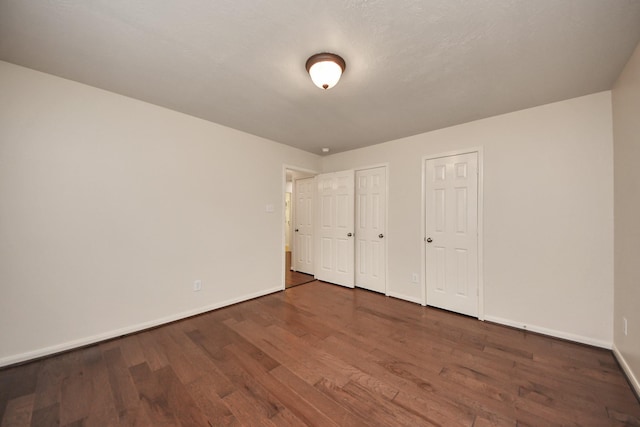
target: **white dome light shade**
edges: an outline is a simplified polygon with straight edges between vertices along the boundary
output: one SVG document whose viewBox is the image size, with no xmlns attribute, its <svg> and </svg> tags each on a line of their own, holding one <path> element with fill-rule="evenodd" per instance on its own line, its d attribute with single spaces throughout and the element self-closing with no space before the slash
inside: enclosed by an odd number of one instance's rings
<svg viewBox="0 0 640 427">
<path fill-rule="evenodd" d="M 337 63 L 330 61 L 324 61 L 322 62 L 318 62 L 310 67 L 309 72 L 311 78 L 314 84 L 320 88 L 327 89 L 331 88 L 337 84 L 343 71 Z"/>
<path fill-rule="evenodd" d="M 341 75 L 345 68 L 345 63 L 343 59 L 335 54 L 325 53 L 321 53 L 312 56 L 307 60 L 306 67 L 314 84 L 320 88 L 325 89 L 329 89 L 336 85 L 340 79 Z"/>
</svg>

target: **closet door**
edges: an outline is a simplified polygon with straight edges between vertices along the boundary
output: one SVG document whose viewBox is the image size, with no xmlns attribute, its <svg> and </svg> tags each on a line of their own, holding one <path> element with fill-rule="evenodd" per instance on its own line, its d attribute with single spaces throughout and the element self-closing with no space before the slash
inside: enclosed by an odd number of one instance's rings
<svg viewBox="0 0 640 427">
<path fill-rule="evenodd" d="M 354 287 L 354 170 L 317 175 L 316 180 L 317 189 L 316 196 L 317 203 L 316 216 L 317 220 L 316 259 L 316 279 L 348 287 Z"/>
<path fill-rule="evenodd" d="M 478 315 L 478 156 L 476 152 L 426 160 L 425 166 L 426 250 L 426 292 L 428 305 L 476 317 Z"/>
<path fill-rule="evenodd" d="M 355 192 L 356 197 L 355 214 L 356 231 L 355 236 L 356 243 L 355 252 L 355 286 L 386 294 L 386 232 L 385 228 L 386 220 L 386 167 L 379 167 L 370 169 L 356 171 L 355 178 L 356 185 Z"/>
<path fill-rule="evenodd" d="M 295 181 L 294 190 L 295 192 L 294 225 L 293 270 L 308 274 L 314 274 L 314 203 L 314 177 L 311 178 L 299 179 Z"/>
</svg>

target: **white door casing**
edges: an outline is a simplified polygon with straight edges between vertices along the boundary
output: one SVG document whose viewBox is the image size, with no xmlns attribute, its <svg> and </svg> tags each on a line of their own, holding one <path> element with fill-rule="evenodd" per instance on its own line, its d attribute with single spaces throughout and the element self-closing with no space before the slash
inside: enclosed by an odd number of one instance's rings
<svg viewBox="0 0 640 427">
<path fill-rule="evenodd" d="M 382 293 L 386 293 L 386 189 L 386 166 L 356 171 L 355 176 L 355 258 L 355 285 L 363 288 Z"/>
<path fill-rule="evenodd" d="M 478 273 L 479 269 L 478 256 L 478 152 L 462 154 L 425 160 L 425 258 L 426 304 L 475 317 L 479 314 L 478 299 Z"/>
<path fill-rule="evenodd" d="M 316 175 L 317 196 L 316 245 L 316 262 L 315 275 L 317 279 L 348 287 L 354 287 L 354 170 Z"/>
<path fill-rule="evenodd" d="M 294 213 L 294 242 L 292 258 L 293 258 L 292 266 L 295 271 L 310 274 L 314 274 L 314 190 L 315 192 L 314 177 L 309 178 L 299 179 L 294 181 L 295 202 Z"/>
</svg>

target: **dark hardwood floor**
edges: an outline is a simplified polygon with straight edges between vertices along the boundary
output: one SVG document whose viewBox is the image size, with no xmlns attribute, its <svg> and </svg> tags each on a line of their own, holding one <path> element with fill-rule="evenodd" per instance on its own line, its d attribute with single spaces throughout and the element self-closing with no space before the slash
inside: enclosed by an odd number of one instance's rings
<svg viewBox="0 0 640 427">
<path fill-rule="evenodd" d="M 347 426 L 415 426 L 430 425 L 457 426 L 640 425 L 640 406 L 610 351 L 575 344 L 488 323 L 357 289 L 353 290 L 318 282 L 314 282 L 151 330 L 19 366 L 0 370 L 0 419 L 3 426 L 206 426 L 229 425 L 260 426 L 288 425 Z"/>
</svg>

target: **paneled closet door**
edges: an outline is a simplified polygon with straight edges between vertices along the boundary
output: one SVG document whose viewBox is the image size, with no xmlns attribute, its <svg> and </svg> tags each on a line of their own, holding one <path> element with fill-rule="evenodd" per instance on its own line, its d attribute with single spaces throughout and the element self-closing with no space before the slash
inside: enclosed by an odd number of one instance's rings
<svg viewBox="0 0 640 427">
<path fill-rule="evenodd" d="M 356 171 L 355 177 L 356 185 L 355 191 L 356 195 L 355 218 L 356 228 L 355 237 L 356 243 L 355 254 L 356 258 L 355 269 L 355 286 L 382 293 L 386 292 L 386 201 L 387 197 L 386 176 L 386 167 L 379 167 L 370 169 Z"/>
<path fill-rule="evenodd" d="M 478 317 L 478 156 L 476 152 L 459 155 L 426 160 L 425 166 L 426 248 L 426 304 L 475 317 Z"/>
<path fill-rule="evenodd" d="M 316 178 L 317 221 L 316 258 L 316 270 L 315 275 L 317 279 L 348 287 L 354 287 L 354 170 L 317 175 Z"/>
</svg>

